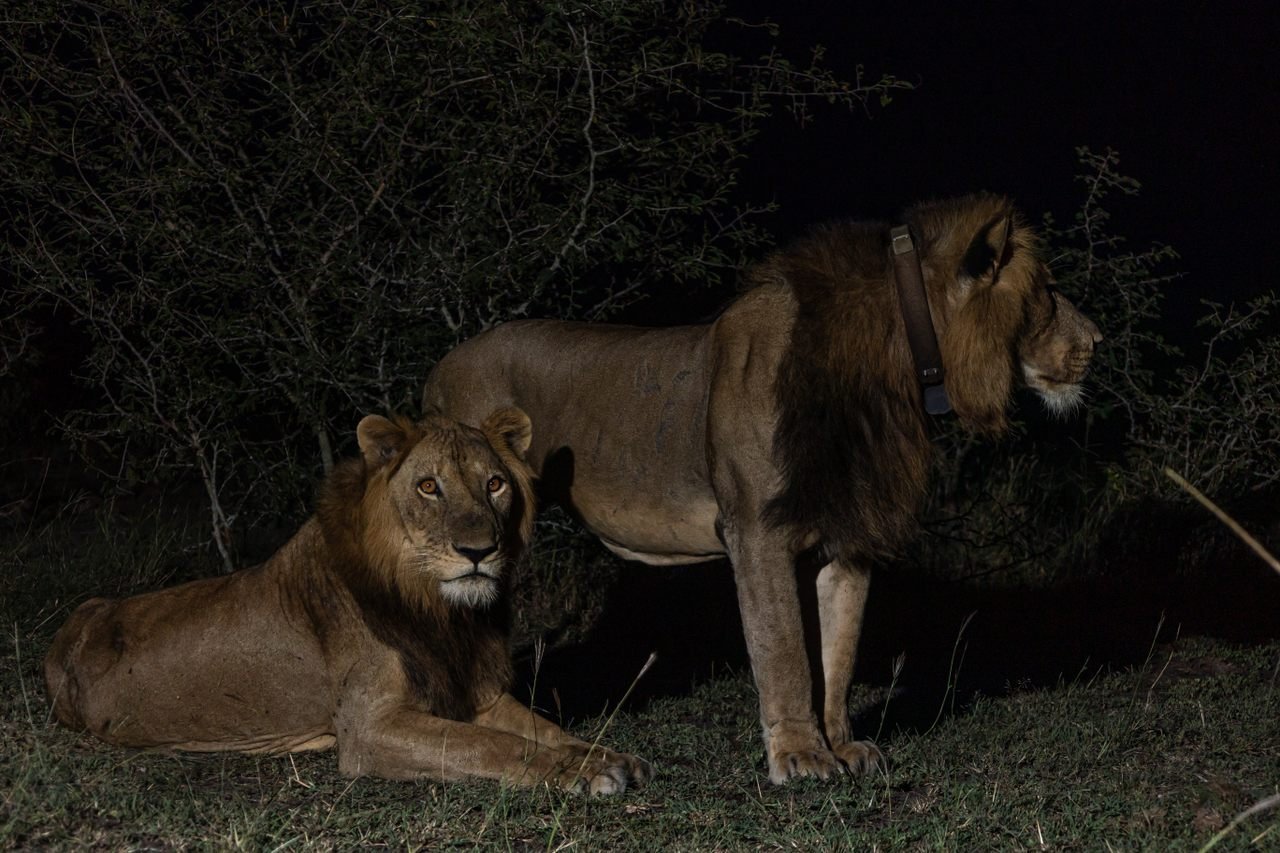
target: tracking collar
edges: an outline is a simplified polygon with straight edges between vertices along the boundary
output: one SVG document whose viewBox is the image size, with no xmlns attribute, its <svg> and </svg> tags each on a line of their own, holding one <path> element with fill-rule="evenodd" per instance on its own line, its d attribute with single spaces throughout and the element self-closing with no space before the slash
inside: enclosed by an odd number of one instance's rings
<svg viewBox="0 0 1280 853">
<path fill-rule="evenodd" d="M 942 415 L 952 410 L 944 385 L 945 373 L 930 312 L 919 256 L 908 225 L 893 227 L 890 233 L 895 275 L 899 300 L 918 380 L 922 385 L 925 411 L 932 415 Z"/>
</svg>

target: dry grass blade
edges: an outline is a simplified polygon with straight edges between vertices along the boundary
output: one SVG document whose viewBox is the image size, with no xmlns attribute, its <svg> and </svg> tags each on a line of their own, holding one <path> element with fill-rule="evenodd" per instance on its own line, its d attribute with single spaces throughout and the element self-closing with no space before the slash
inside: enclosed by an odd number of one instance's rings
<svg viewBox="0 0 1280 853">
<path fill-rule="evenodd" d="M 578 772 L 585 777 L 585 768 L 591 756 L 601 749 L 600 744 L 606 732 L 633 691 L 635 687 L 657 660 L 657 652 L 651 652 L 646 661 L 642 666 L 614 708 L 605 721 L 583 760 Z"/>
<path fill-rule="evenodd" d="M 657 653 L 652 651 L 638 672 L 610 715 L 606 718 L 599 732 L 587 751 L 578 770 L 578 776 L 587 780 L 586 767 L 592 755 L 602 749 L 600 742 L 636 685 L 657 660 Z M 560 850 L 576 842 L 568 841 L 555 848 L 551 847 L 560 828 L 563 814 L 568 804 L 568 798 L 561 800 L 559 807 L 555 811 L 550 829 L 547 835 L 546 849 L 549 853 L 553 850 Z"/>
<path fill-rule="evenodd" d="M 1169 468 L 1165 468 L 1164 473 L 1172 480 L 1211 512 L 1280 575 L 1280 561 L 1223 510 L 1176 472 Z"/>
<path fill-rule="evenodd" d="M 1259 801 L 1239 814 L 1225 827 L 1200 849 L 1200 853 L 1206 853 L 1213 848 L 1235 829 L 1238 825 L 1249 818 L 1276 808 L 1280 806 L 1280 794 L 1276 794 Z"/>
</svg>

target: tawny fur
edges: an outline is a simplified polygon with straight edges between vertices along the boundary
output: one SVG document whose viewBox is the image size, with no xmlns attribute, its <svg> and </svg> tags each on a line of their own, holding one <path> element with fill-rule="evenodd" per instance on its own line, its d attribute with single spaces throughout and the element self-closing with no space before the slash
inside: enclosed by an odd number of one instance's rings
<svg viewBox="0 0 1280 853">
<path fill-rule="evenodd" d="M 481 777 L 519 784 L 542 783 L 612 794 L 649 775 L 641 759 L 586 745 L 520 705 L 507 693 L 512 677 L 503 600 L 488 608 L 467 605 L 493 596 L 447 594 L 446 583 L 500 587 L 525 546 L 533 519 L 532 474 L 522 458 L 530 439 L 528 418 L 516 409 L 493 412 L 476 430 L 436 416 L 416 423 L 370 416 L 356 430 L 363 455 L 340 464 L 321 489 L 317 514 L 272 558 L 259 567 L 118 601 L 95 599 L 81 606 L 59 631 L 45 659 L 46 686 L 58 721 L 118 745 L 212 751 L 281 752 L 337 746 L 342 773 L 400 779 Z"/>
<path fill-rule="evenodd" d="M 927 486 L 931 449 L 889 258 L 889 226 L 880 222 L 825 225 L 746 271 L 747 288 L 712 324 L 658 329 L 544 321 L 506 323 L 463 344 L 434 368 L 424 388 L 424 406 L 473 424 L 498 405 L 518 405 L 534 422 L 530 461 L 550 498 L 565 504 L 608 548 L 625 558 L 662 565 L 696 563 L 728 555 L 733 567 L 744 630 L 757 685 L 769 776 L 775 782 L 874 766 L 881 758 L 874 745 L 851 738 L 847 699 L 872 564 L 898 552 L 913 530 Z M 1099 336 L 1097 328 L 1052 289 L 1033 234 L 1004 197 L 978 195 L 917 206 L 905 215 L 918 241 L 930 308 L 940 343 L 948 393 L 960 421 L 979 433 L 1000 433 L 1013 389 L 1024 383 L 1042 395 L 1052 410 L 1069 410 L 1080 398 L 1078 386 Z M 817 654 L 806 654 L 806 634 Z"/>
</svg>

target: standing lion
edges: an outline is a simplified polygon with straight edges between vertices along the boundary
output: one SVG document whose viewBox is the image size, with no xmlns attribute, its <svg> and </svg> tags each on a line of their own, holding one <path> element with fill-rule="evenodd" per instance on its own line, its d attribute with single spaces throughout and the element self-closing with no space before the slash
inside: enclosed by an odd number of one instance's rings
<svg viewBox="0 0 1280 853">
<path fill-rule="evenodd" d="M 533 526 L 531 473 L 523 459 L 530 442 L 530 420 L 518 409 L 495 410 L 474 429 L 436 416 L 415 423 L 369 415 L 357 427 L 361 457 L 339 464 L 322 488 L 318 513 L 266 563 L 252 569 L 121 600 L 93 599 L 80 606 L 58 632 L 44 662 L 47 690 L 59 722 L 121 746 L 270 753 L 336 748 L 343 775 L 447 780 L 476 777 L 526 785 L 544 783 L 595 793 L 616 793 L 649 776 L 649 765 L 637 758 L 592 746 L 569 735 L 507 694 L 512 675 L 502 609 L 493 605 Z"/>
<path fill-rule="evenodd" d="M 757 687 L 769 775 L 773 782 L 874 766 L 883 759 L 874 744 L 851 738 L 846 705 L 872 565 L 898 552 L 913 531 L 925 493 L 932 445 L 897 291 L 888 225 L 846 222 L 828 225 L 746 271 L 748 289 L 710 325 L 644 328 L 543 321 L 514 322 L 495 328 L 461 345 L 440 362 L 425 382 L 424 406 L 473 424 L 496 406 L 518 405 L 532 417 L 534 438 L 530 459 L 550 498 L 564 503 L 617 555 L 656 565 L 695 563 L 727 555 L 733 566 L 745 635 Z M 1081 398 L 1079 386 L 1100 336 L 1096 327 L 1053 288 L 1034 235 L 1004 197 L 979 195 L 917 206 L 904 217 L 914 235 L 951 404 L 963 424 L 992 435 L 1006 428 L 1006 408 L 1015 385 L 1030 386 L 1055 411 L 1071 410 Z M 796 569 L 805 564 L 816 567 L 818 674 L 807 660 Z"/>
</svg>

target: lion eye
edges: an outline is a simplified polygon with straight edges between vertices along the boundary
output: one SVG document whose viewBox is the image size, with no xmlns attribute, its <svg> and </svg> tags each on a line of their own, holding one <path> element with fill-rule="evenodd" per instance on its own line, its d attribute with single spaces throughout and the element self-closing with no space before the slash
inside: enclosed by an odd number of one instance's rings
<svg viewBox="0 0 1280 853">
<path fill-rule="evenodd" d="M 434 497 L 439 495 L 439 486 L 437 482 L 434 478 L 426 478 L 418 483 L 417 488 L 418 493 L 424 497 Z"/>
<path fill-rule="evenodd" d="M 488 492 L 492 494 L 497 494 L 504 488 L 505 482 L 500 476 L 494 476 L 489 479 L 487 486 Z"/>
</svg>

